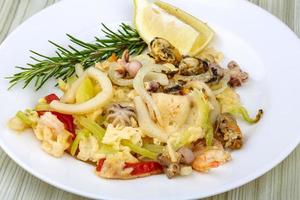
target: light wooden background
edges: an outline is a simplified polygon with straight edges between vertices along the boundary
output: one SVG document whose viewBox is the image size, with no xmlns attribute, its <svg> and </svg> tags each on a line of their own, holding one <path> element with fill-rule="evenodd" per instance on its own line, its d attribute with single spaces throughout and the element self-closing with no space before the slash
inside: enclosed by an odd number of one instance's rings
<svg viewBox="0 0 300 200">
<path fill-rule="evenodd" d="M 287 159 L 286 159 L 279 165 L 265 175 L 250 183 L 232 191 L 208 198 L 207 200 L 266 200 L 300 200 L 300 145 Z M 0 200 L 21 199 L 52 200 L 71 199 L 69 200 L 86 199 L 69 193 L 68 193 L 47 184 L 31 175 L 22 169 L 3 152 L 0 147 Z M 4 39 L 17 26 L 29 17 L 40 10 L 58 1 L 59 0 L 0 0 L 0 44 Z M 252 2 L 264 8 L 278 17 L 300 36 L 300 0 L 249 0 Z"/>
</svg>

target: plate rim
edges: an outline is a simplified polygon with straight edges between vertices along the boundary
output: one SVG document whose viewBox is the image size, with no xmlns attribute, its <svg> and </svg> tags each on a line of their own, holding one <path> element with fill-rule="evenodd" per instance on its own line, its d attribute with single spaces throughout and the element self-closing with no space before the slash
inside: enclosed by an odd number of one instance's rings
<svg viewBox="0 0 300 200">
<path fill-rule="evenodd" d="M 233 190 L 246 184 L 260 177 L 271 170 L 277 166 L 292 153 L 292 151 L 296 149 L 300 142 L 300 135 L 299 133 L 299 137 L 291 143 L 285 147 L 283 151 L 276 157 L 270 162 L 252 173 L 250 173 L 246 176 L 239 180 L 222 187 L 221 189 L 216 189 L 213 194 L 200 195 L 202 194 L 188 196 L 186 195 L 187 198 L 200 198 L 198 197 L 204 198 L 216 195 Z M 100 196 L 93 195 L 84 191 L 75 189 L 64 184 L 54 180 L 33 169 L 28 165 L 18 158 L 6 145 L 1 139 L 0 142 L 0 146 L 3 151 L 16 163 L 22 168 L 29 173 L 40 180 L 59 189 L 78 195 L 83 197 L 94 198 L 99 198 Z M 31 21 L 31 18 L 36 17 L 42 14 L 46 11 L 62 4 L 72 0 L 62 0 L 51 5 L 39 11 L 31 16 L 19 25 L 10 33 L 7 36 L 0 45 L 0 50 L 5 46 L 7 41 L 22 29 L 22 27 Z M 292 29 L 286 24 L 277 17 L 255 4 L 246 0 L 228 0 L 235 2 L 242 2 L 250 6 L 254 7 L 270 17 L 291 33 L 297 38 L 300 45 L 300 39 Z M 102 195 L 101 198 L 116 199 L 109 196 Z"/>
</svg>

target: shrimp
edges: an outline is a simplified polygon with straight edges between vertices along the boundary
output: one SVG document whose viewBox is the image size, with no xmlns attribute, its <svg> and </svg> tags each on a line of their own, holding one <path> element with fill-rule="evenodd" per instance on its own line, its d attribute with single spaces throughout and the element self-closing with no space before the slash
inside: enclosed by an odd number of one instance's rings
<svg viewBox="0 0 300 200">
<path fill-rule="evenodd" d="M 70 144 L 69 139 L 72 135 L 67 131 L 65 129 L 63 123 L 58 120 L 56 116 L 55 116 L 49 112 L 47 112 L 43 115 L 42 115 L 38 121 L 37 125 L 34 129 L 34 133 L 38 140 L 42 141 L 42 149 L 49 154 L 55 157 L 61 157 L 64 153 L 65 150 L 69 148 Z"/>
<path fill-rule="evenodd" d="M 230 153 L 224 150 L 222 144 L 218 141 L 216 139 L 211 147 L 206 146 L 204 141 L 197 144 L 194 148 L 195 159 L 192 163 L 192 168 L 200 172 L 208 172 L 211 168 L 215 168 L 225 163 L 231 159 Z"/>
</svg>

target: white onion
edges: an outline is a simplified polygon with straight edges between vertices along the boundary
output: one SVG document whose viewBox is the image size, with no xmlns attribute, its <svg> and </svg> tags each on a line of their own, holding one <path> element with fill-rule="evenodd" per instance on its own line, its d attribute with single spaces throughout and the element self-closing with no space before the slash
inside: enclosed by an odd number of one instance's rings
<svg viewBox="0 0 300 200">
<path fill-rule="evenodd" d="M 109 70 L 108 74 L 112 82 L 117 85 L 121 86 L 125 86 L 129 87 L 132 86 L 133 79 L 124 79 L 116 76 L 116 68 L 118 67 L 118 63 L 115 62 L 113 63 L 109 66 Z"/>
<path fill-rule="evenodd" d="M 149 108 L 152 109 L 155 115 L 157 122 L 161 125 L 163 125 L 163 123 L 160 112 L 157 106 L 150 95 L 149 95 L 144 86 L 144 78 L 147 74 L 153 70 L 152 66 L 143 66 L 139 71 L 133 81 L 133 86 L 136 91 L 146 103 Z"/>
<path fill-rule="evenodd" d="M 148 112 L 147 108 L 145 104 L 140 96 L 138 96 L 134 98 L 135 107 L 136 109 L 138 122 L 140 127 L 145 133 L 148 136 L 152 138 L 154 138 L 162 142 L 166 142 L 168 137 L 166 133 L 161 130 L 152 120 Z"/>
<path fill-rule="evenodd" d="M 71 84 L 71 85 L 68 89 L 63 96 L 62 98 L 61 96 L 61 102 L 68 103 L 73 103 L 75 102 L 76 92 L 79 87 L 84 79 L 87 77 L 87 73 L 85 71 L 75 82 Z"/>
<path fill-rule="evenodd" d="M 132 87 L 133 83 L 133 79 L 127 79 L 121 78 L 116 76 L 116 69 L 118 66 L 119 65 L 115 62 L 111 64 L 109 68 L 109 72 L 108 74 L 110 78 L 113 83 L 119 86 Z M 168 77 L 165 74 L 153 72 L 149 72 L 145 77 L 145 80 L 143 81 L 155 81 L 161 84 L 162 85 L 168 85 L 169 83 Z M 158 71 L 161 71 L 159 68 Z M 139 69 L 137 72 L 138 73 Z M 134 62 L 133 60 L 132 62 Z M 138 62 L 137 60 L 136 62 Z M 135 75 L 136 77 L 136 74 Z"/>
<path fill-rule="evenodd" d="M 90 113 L 95 110 L 103 106 L 112 98 L 113 94 L 113 90 L 111 82 L 109 78 L 101 71 L 93 67 L 91 67 L 84 72 L 90 77 L 97 81 L 100 85 L 102 89 L 103 90 L 96 95 L 96 96 L 89 100 L 85 102 L 77 104 L 68 104 L 55 100 L 50 103 L 50 108 L 59 112 L 67 114 L 83 114 Z M 82 78 L 81 76 L 79 79 Z"/>
<path fill-rule="evenodd" d="M 228 87 L 228 83 L 230 80 L 230 76 L 229 74 L 225 74 L 221 81 L 220 82 L 222 85 L 222 87 L 216 90 L 213 90 L 213 94 L 216 95 L 220 94 L 221 93 Z"/>
<path fill-rule="evenodd" d="M 145 77 L 144 81 L 147 82 L 154 81 L 159 83 L 160 85 L 165 86 L 169 84 L 169 80 L 166 74 L 154 72 L 149 72 Z"/>
</svg>

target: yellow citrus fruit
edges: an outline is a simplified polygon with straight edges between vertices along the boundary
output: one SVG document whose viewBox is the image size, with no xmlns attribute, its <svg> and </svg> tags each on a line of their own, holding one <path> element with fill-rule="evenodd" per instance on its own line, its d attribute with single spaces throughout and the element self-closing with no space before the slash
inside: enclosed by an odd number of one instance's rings
<svg viewBox="0 0 300 200">
<path fill-rule="evenodd" d="M 214 35 L 214 31 L 210 28 L 203 22 L 183 11 L 169 4 L 159 1 L 154 2 L 156 3 L 149 3 L 148 0 L 134 0 L 135 6 L 135 15 L 134 19 L 136 28 L 140 35 L 146 43 L 150 43 L 155 37 L 159 37 L 163 38 L 167 40 L 173 45 L 184 55 L 189 55 L 193 56 L 196 55 L 207 46 L 212 39 Z"/>
</svg>

